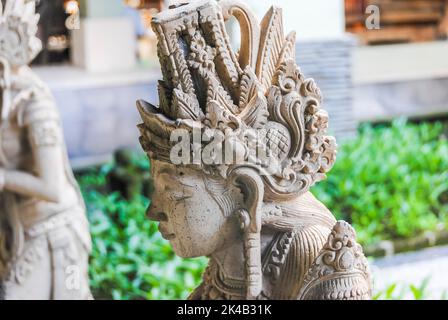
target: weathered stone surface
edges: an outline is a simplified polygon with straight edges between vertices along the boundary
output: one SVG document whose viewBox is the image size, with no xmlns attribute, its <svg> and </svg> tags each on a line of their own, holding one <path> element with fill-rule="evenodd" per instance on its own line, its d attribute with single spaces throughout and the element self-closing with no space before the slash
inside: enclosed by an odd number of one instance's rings
<svg viewBox="0 0 448 320">
<path fill-rule="evenodd" d="M 342 221 L 336 222 L 333 216 L 308 190 L 313 184 L 323 179 L 335 162 L 336 146 L 334 138 L 327 135 L 328 115 L 321 107 L 322 95 L 314 81 L 305 78 L 296 63 L 295 33 L 284 34 L 281 9 L 272 7 L 260 24 L 245 5 L 236 1 L 195 1 L 163 12 L 153 19 L 153 28 L 158 36 L 158 51 L 164 77 L 159 86 L 159 107 L 139 100 L 138 106 L 143 122 L 140 126 L 142 146 L 152 160 L 152 173 L 155 183 L 148 217 L 160 222 L 159 229 L 180 257 L 210 256 L 210 264 L 203 277 L 204 281 L 191 295 L 190 299 L 369 299 L 371 295 L 370 276 L 366 259 L 350 225 Z M 235 54 L 223 22 L 231 16 L 236 17 L 242 30 L 240 51 Z M 222 153 L 237 155 L 233 161 L 219 161 Z M 196 137 L 214 138 L 213 152 L 209 152 L 209 143 Z M 180 143 L 184 148 L 177 152 Z"/>
</svg>

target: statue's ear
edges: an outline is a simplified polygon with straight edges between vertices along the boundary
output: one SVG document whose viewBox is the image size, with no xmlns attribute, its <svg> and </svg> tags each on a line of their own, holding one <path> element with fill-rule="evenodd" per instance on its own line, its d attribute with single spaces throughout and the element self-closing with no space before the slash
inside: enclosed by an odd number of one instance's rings
<svg viewBox="0 0 448 320">
<path fill-rule="evenodd" d="M 244 196 L 243 206 L 237 212 L 241 219 L 243 228 L 245 233 L 244 241 L 246 265 L 247 299 L 254 299 L 258 297 L 261 292 L 262 286 L 261 247 L 260 237 L 262 222 L 262 211 L 264 192 L 264 186 L 263 181 L 257 170 L 249 167 L 240 167 L 233 170 L 230 175 L 231 181 L 240 188 Z"/>
</svg>

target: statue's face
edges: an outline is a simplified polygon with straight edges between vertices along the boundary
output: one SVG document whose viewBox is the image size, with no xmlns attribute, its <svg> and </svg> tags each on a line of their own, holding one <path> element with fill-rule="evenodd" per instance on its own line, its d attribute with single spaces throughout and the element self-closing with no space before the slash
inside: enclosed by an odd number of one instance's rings
<svg viewBox="0 0 448 320">
<path fill-rule="evenodd" d="M 165 239 L 169 240 L 176 254 L 181 257 L 189 257 L 208 256 L 233 244 L 237 241 L 241 241 L 241 233 L 238 222 L 235 216 L 225 208 L 220 207 L 216 198 L 207 188 L 201 171 L 181 166 L 177 166 L 160 161 L 152 160 L 152 176 L 154 180 L 154 191 L 151 197 L 152 202 L 149 211 L 149 218 L 159 222 L 159 229 Z"/>
</svg>

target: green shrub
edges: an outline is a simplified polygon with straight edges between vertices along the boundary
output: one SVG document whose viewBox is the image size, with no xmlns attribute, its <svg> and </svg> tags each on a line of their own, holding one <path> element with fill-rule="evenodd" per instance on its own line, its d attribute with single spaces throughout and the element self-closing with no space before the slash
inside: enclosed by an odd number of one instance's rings
<svg viewBox="0 0 448 320">
<path fill-rule="evenodd" d="M 446 291 L 442 292 L 440 297 L 432 295 L 428 288 L 431 281 L 431 277 L 426 277 L 418 286 L 413 284 L 406 285 L 402 283 L 400 284 L 394 283 L 388 286 L 383 290 L 375 290 L 374 294 L 372 298 L 374 300 L 424 300 L 431 299 L 446 300 Z"/>
<path fill-rule="evenodd" d="M 360 242 L 364 244 L 371 244 L 380 240 L 410 237 L 426 230 L 434 230 L 448 223 L 448 147 L 447 138 L 443 135 L 444 128 L 441 122 L 434 123 L 410 124 L 401 119 L 394 122 L 390 127 L 384 126 L 374 128 L 368 125 L 363 126 L 358 137 L 340 146 L 335 167 L 328 173 L 328 179 L 316 185 L 312 191 L 339 219 L 344 219 L 352 223 L 357 231 Z"/>
<path fill-rule="evenodd" d="M 126 201 L 118 192 L 107 195 L 106 178 L 109 171 L 113 168 L 113 164 L 109 164 L 98 170 L 93 170 L 79 177 L 80 184 L 87 204 L 93 242 L 93 250 L 90 262 L 90 274 L 92 293 L 96 299 L 185 299 L 191 291 L 200 281 L 201 274 L 206 264 L 206 259 L 182 259 L 175 256 L 168 242 L 162 239 L 157 229 L 157 224 L 148 220 L 144 214 L 150 201 L 142 196 L 131 201 Z M 148 162 L 145 158 L 140 157 L 142 163 Z"/>
</svg>

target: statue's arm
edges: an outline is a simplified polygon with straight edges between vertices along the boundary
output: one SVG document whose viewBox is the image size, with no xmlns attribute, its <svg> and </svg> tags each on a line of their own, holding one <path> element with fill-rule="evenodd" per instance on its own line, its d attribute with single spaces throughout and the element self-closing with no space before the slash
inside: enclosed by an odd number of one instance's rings
<svg viewBox="0 0 448 320">
<path fill-rule="evenodd" d="M 23 171 L 4 171 L 4 190 L 25 195 L 39 198 L 46 201 L 55 202 L 59 201 L 61 190 L 60 177 L 65 175 L 61 170 L 60 151 L 55 147 L 46 147 L 35 150 L 35 155 L 38 173 L 36 175 Z"/>
<path fill-rule="evenodd" d="M 0 191 L 2 186 L 1 180 L 3 180 L 3 189 L 7 191 L 41 199 L 46 201 L 55 202 L 59 202 L 62 193 L 64 188 L 64 181 L 65 177 L 63 152 L 62 147 L 62 134 L 58 119 L 53 108 L 45 108 L 39 107 L 25 116 L 26 128 L 28 131 L 28 137 L 32 150 L 34 165 L 34 172 L 21 171 L 17 170 L 6 170 L 0 167 Z"/>
</svg>

